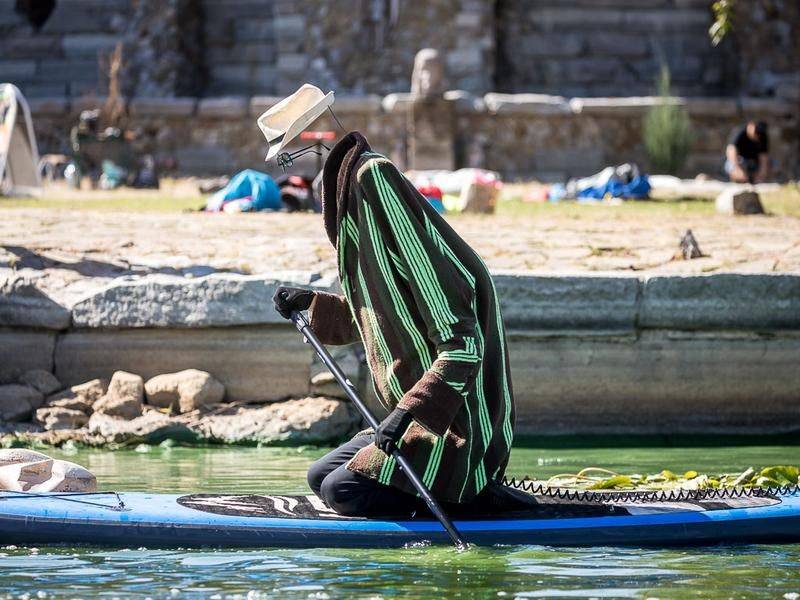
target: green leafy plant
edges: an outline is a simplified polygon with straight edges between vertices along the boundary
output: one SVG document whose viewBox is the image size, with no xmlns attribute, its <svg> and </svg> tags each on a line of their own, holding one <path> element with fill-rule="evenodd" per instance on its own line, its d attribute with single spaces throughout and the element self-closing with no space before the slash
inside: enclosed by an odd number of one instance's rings
<svg viewBox="0 0 800 600">
<path fill-rule="evenodd" d="M 645 146 L 653 171 L 676 175 L 684 165 L 691 149 L 692 141 L 691 122 L 687 111 L 677 103 L 671 92 L 671 79 L 669 70 L 666 66 L 662 66 L 657 84 L 658 94 L 660 101 L 647 112 L 644 121 L 643 133 Z"/>
<path fill-rule="evenodd" d="M 722 489 L 739 487 L 748 488 L 765 488 L 800 484 L 800 469 L 796 466 L 770 466 L 759 469 L 749 468 L 739 473 L 709 474 L 701 474 L 694 470 L 687 471 L 681 475 L 665 470 L 655 474 L 634 474 L 626 475 L 605 469 L 594 467 L 586 468 L 575 474 L 562 474 L 556 475 L 543 482 L 546 487 L 598 490 L 633 490 Z"/>
<path fill-rule="evenodd" d="M 727 34 L 730 32 L 733 26 L 734 14 L 734 0 L 716 0 L 711 5 L 714 21 L 709 29 L 709 35 L 714 46 L 719 45 Z"/>
</svg>

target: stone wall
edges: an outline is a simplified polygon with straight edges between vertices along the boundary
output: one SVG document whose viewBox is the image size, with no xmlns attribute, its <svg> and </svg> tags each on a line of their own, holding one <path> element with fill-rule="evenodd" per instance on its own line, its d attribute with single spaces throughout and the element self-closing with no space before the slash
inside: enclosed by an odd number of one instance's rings
<svg viewBox="0 0 800 600">
<path fill-rule="evenodd" d="M 714 48 L 709 40 L 710 0 L 333 0 L 58 0 L 54 12 L 38 32 L 14 10 L 13 0 L 0 1 L 0 80 L 16 82 L 28 97 L 76 97 L 105 92 L 107 68 L 102 58 L 121 40 L 147 59 L 139 61 L 147 73 L 135 68 L 126 88 L 141 96 L 155 96 L 153 85 L 137 85 L 177 77 L 164 71 L 178 71 L 177 81 L 171 82 L 172 94 L 204 96 L 286 94 L 307 80 L 348 95 L 383 94 L 407 91 L 415 53 L 426 46 L 438 49 L 447 63 L 448 87 L 482 94 L 490 91 L 542 93 L 577 96 L 616 96 L 649 95 L 662 61 L 671 67 L 676 93 L 692 96 L 779 95 L 799 89 L 796 29 L 800 23 L 800 10 L 794 0 L 739 0 L 735 28 L 721 46 Z"/>
<path fill-rule="evenodd" d="M 520 434 L 645 433 L 787 433 L 800 429 L 800 374 L 795 366 L 800 349 L 800 275 L 637 276 L 535 276 L 522 273 L 495 273 L 495 280 L 507 329 Z M 33 367 L 52 371 L 67 385 L 125 370 L 146 376 L 195 367 L 208 371 L 225 384 L 229 401 L 268 402 L 315 392 L 310 378 L 323 370 L 292 326 L 267 307 L 276 285 L 284 282 L 330 290 L 330 283 L 311 273 L 268 276 L 213 275 L 195 279 L 158 275 L 117 281 L 64 307 L 20 280 L 5 283 L 0 294 L 0 384 Z M 381 409 L 370 393 L 360 352 L 353 346 L 336 350 L 351 380 L 358 382 L 374 408 Z"/>
<path fill-rule="evenodd" d="M 655 91 L 655 80 L 661 64 L 669 65 L 675 92 L 682 95 L 699 96 L 727 95 L 738 90 L 738 66 L 735 46 L 729 39 L 715 49 L 709 41 L 710 3 L 706 0 L 617 0 L 613 2 L 598 2 L 594 0 L 532 0 L 525 2 L 510 0 L 497 0 L 497 73 L 495 90 L 506 92 L 533 90 L 543 93 L 582 96 L 650 95 Z M 742 28 L 749 29 L 744 21 L 739 21 Z"/>
<path fill-rule="evenodd" d="M 452 111 L 452 131 L 438 134 L 450 142 L 441 146 L 453 156 L 440 156 L 440 163 L 495 169 L 508 179 L 538 177 L 555 181 L 594 173 L 608 165 L 634 160 L 647 168 L 641 133 L 643 115 L 660 99 L 649 97 L 619 98 L 568 98 L 525 94 L 516 95 L 488 94 L 482 97 L 448 91 L 444 108 L 437 103 L 437 110 Z M 128 106 L 128 125 L 144 132 L 139 150 L 176 158 L 181 173 L 202 175 L 228 174 L 247 167 L 278 173 L 278 166 L 262 162 L 267 146 L 255 123 L 257 116 L 277 101 L 278 97 L 228 98 L 134 99 Z M 724 146 L 731 130 L 748 118 L 764 119 L 770 123 L 771 153 L 776 162 L 778 178 L 798 176 L 797 106 L 778 99 L 732 98 L 674 98 L 688 108 L 696 135 L 685 173 L 691 177 L 701 171 L 720 176 Z M 333 108 L 346 128 L 363 132 L 376 150 L 386 154 L 402 168 L 412 167 L 408 122 L 414 100 L 406 93 L 385 96 L 338 97 Z M 66 134 L 80 110 L 94 103 L 45 100 L 30 102 L 41 152 L 65 152 Z M 313 127 L 340 131 L 327 113 Z M 305 162 L 299 161 L 295 171 L 313 173 L 314 159 L 309 157 Z M 424 103 L 416 108 L 424 111 Z"/>
<path fill-rule="evenodd" d="M 53 12 L 37 33 L 24 17 L 14 11 L 15 1 L 3 0 L 0 4 L 0 81 L 16 83 L 28 97 L 76 97 L 94 94 L 107 90 L 107 66 L 104 59 L 120 40 L 132 13 L 131 2 L 127 0 L 58 0 Z"/>
</svg>

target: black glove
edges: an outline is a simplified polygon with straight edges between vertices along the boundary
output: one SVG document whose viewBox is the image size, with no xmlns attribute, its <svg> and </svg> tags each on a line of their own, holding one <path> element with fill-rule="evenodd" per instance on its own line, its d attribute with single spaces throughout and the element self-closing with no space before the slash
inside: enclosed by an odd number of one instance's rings
<svg viewBox="0 0 800 600">
<path fill-rule="evenodd" d="M 407 410 L 399 408 L 395 408 L 380 424 L 375 433 L 375 445 L 387 454 L 391 454 L 400 439 L 413 419 L 412 415 Z"/>
<path fill-rule="evenodd" d="M 279 286 L 276 291 L 273 297 L 274 306 L 277 312 L 286 319 L 290 319 L 292 311 L 300 311 L 307 310 L 310 306 L 315 296 L 315 292 L 307 289 Z"/>
</svg>

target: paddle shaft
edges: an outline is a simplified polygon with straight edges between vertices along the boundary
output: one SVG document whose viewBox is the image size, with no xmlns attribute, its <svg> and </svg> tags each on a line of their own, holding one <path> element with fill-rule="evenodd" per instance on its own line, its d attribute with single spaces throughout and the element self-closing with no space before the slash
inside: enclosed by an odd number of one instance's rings
<svg viewBox="0 0 800 600">
<path fill-rule="evenodd" d="M 291 318 L 298 330 L 312 346 L 320 358 L 344 390 L 350 400 L 356 407 L 370 426 L 377 431 L 380 423 L 374 415 L 358 395 L 353 385 L 347 378 L 333 358 L 309 326 L 309 322 L 301 312 L 292 311 Z M 455 546 L 459 549 L 466 548 L 466 543 L 459 532 L 405 457 L 395 447 L 392 451 L 392 455 L 433 514 L 445 529 Z"/>
</svg>

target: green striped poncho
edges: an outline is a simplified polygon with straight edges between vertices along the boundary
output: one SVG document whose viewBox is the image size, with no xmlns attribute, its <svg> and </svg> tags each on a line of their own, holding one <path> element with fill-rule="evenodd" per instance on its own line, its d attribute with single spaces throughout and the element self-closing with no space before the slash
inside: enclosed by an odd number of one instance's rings
<svg viewBox="0 0 800 600">
<path fill-rule="evenodd" d="M 371 151 L 364 137 L 354 131 L 332 149 L 323 173 L 323 215 L 328 235 L 337 250 L 340 277 L 344 296 L 318 293 L 311 307 L 311 326 L 325 344 L 342 344 L 363 340 L 376 390 L 386 408 L 405 407 L 414 418 L 398 445 L 439 500 L 451 502 L 469 502 L 491 479 L 503 476 L 513 438 L 514 408 L 504 330 L 492 278 L 482 260 L 448 225 L 388 159 Z M 414 494 L 414 490 L 393 460 L 375 446 L 367 446 L 348 463 L 349 469 Z"/>
</svg>

